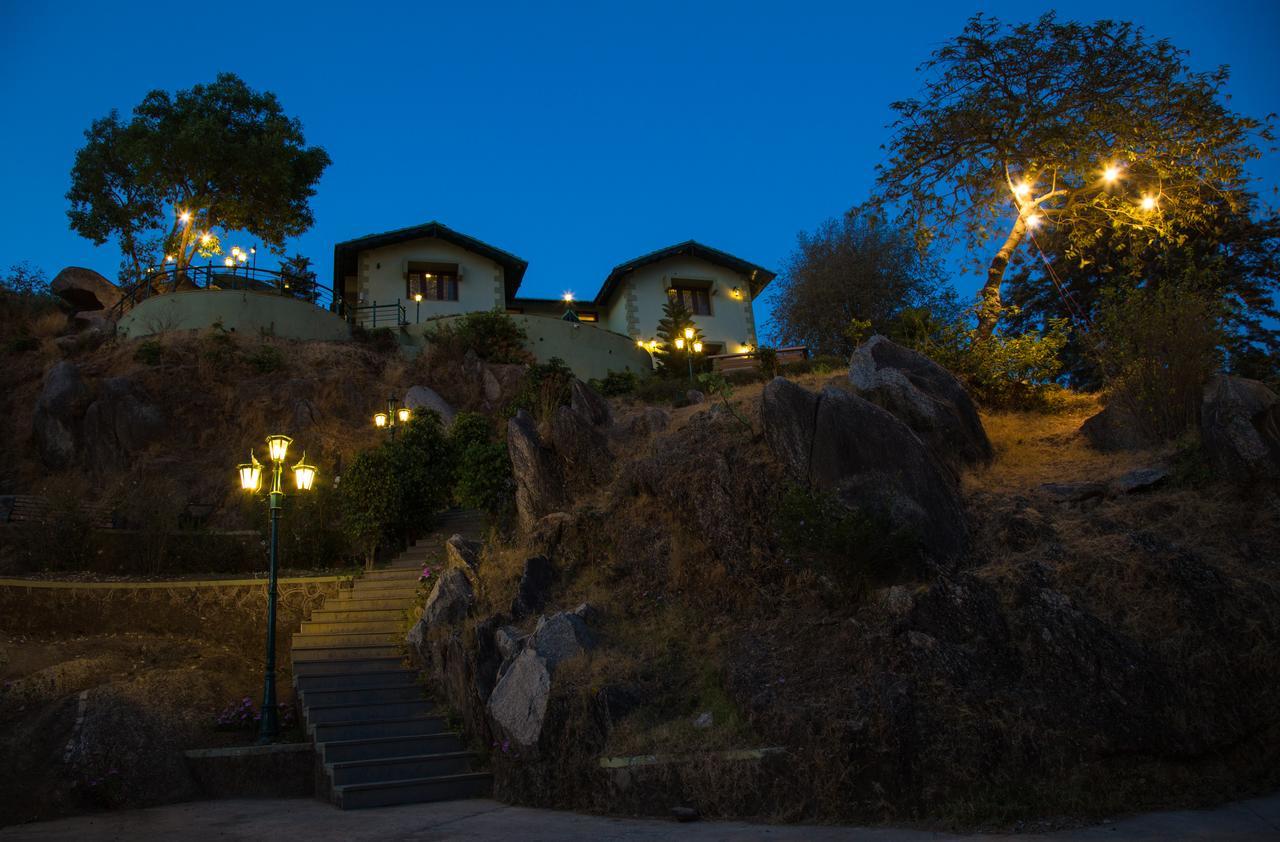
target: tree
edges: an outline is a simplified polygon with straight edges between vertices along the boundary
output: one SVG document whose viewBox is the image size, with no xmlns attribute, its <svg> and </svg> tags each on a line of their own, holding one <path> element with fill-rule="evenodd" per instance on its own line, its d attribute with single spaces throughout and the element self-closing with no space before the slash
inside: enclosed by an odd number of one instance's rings
<svg viewBox="0 0 1280 842">
<path fill-rule="evenodd" d="M 688 369 L 691 355 L 695 354 L 694 345 L 703 341 L 703 333 L 693 321 L 693 314 L 678 296 L 669 295 L 668 301 L 663 307 L 663 317 L 659 322 L 656 329 L 657 344 L 656 353 L 659 354 L 660 372 L 682 376 Z M 686 329 L 693 329 L 692 339 L 686 336 Z"/>
<path fill-rule="evenodd" d="M 68 216 L 72 230 L 100 245 L 115 236 L 127 266 L 137 278 L 167 257 L 178 271 L 187 267 L 196 256 L 208 257 L 221 251 L 217 231 L 248 231 L 274 251 L 282 251 L 286 238 L 304 233 L 314 222 L 308 203 L 330 158 L 322 148 L 306 146 L 300 121 L 285 114 L 274 93 L 253 91 L 235 74 L 223 73 L 213 83 L 175 92 L 151 90 L 126 122 L 116 111 L 92 123 L 72 168 Z"/>
<path fill-rule="evenodd" d="M 6 275 L 0 278 L 0 290 L 24 297 L 44 297 L 49 295 L 49 282 L 45 273 L 42 269 L 33 265 L 28 260 L 11 265 Z"/>
<path fill-rule="evenodd" d="M 285 287 L 285 292 L 293 297 L 315 303 L 318 293 L 318 288 L 316 282 L 317 274 L 312 268 L 312 261 L 299 253 L 282 262 L 280 268 L 283 283 Z"/>
<path fill-rule="evenodd" d="M 859 341 L 858 332 L 888 333 L 899 316 L 908 308 L 925 308 L 936 312 L 943 318 L 954 317 L 956 308 L 951 292 L 944 287 L 937 263 L 925 252 L 917 249 L 909 232 L 888 223 L 882 211 L 873 207 L 856 207 L 841 218 L 826 221 L 811 234 L 800 232 L 796 249 L 775 286 L 776 292 L 773 327 L 779 341 L 806 345 L 814 353 L 848 356 Z"/>
<path fill-rule="evenodd" d="M 377 549 L 387 537 L 389 530 L 399 515 L 400 493 L 395 480 L 395 461 L 389 448 L 382 446 L 358 453 L 344 473 L 339 488 L 343 527 L 352 544 L 363 554 L 367 568 L 371 568 L 376 558 Z"/>
<path fill-rule="evenodd" d="M 896 102 L 889 161 L 878 170 L 884 202 L 897 203 L 923 243 L 938 237 L 960 237 L 974 252 L 995 236 L 1001 243 L 990 260 L 979 299 L 979 338 L 990 337 L 1001 315 L 1001 288 L 1009 262 L 1032 230 L 1052 228 L 1062 234 L 1069 257 L 1081 257 L 1105 236 L 1115 251 L 1177 243 L 1222 204 L 1238 207 L 1246 184 L 1244 165 L 1259 155 L 1255 140 L 1272 138 L 1270 124 L 1230 112 L 1220 100 L 1229 71 L 1194 72 L 1184 62 L 1185 53 L 1128 22 L 1060 23 L 1051 12 L 1029 24 L 1007 26 L 980 14 L 971 18 L 963 33 L 934 52 L 922 68 L 929 75 L 920 98 Z"/>
</svg>

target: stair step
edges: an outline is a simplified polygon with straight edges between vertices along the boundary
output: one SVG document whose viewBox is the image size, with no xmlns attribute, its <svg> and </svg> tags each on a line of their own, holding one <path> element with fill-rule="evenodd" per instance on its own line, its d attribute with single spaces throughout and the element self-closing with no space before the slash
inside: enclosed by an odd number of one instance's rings
<svg viewBox="0 0 1280 842">
<path fill-rule="evenodd" d="M 435 709 L 424 697 L 414 700 L 403 700 L 383 702 L 339 704 L 333 705 L 309 705 L 305 708 L 307 721 L 311 725 L 340 722 L 354 722 L 390 718 L 401 718 L 415 716 L 425 716 Z"/>
<path fill-rule="evenodd" d="M 356 584 L 385 583 L 393 582 L 398 583 L 410 582 L 416 584 L 421 574 L 421 568 L 405 566 L 397 568 L 385 568 L 366 573 L 356 580 Z"/>
<path fill-rule="evenodd" d="M 300 632 L 294 633 L 292 639 L 295 650 L 300 648 L 311 649 L 334 646 L 377 645 L 381 644 L 392 645 L 398 641 L 399 635 L 389 631 L 378 632 L 348 632 L 316 633 Z"/>
<path fill-rule="evenodd" d="M 406 671 L 403 656 L 398 653 L 392 656 L 370 656 L 345 659 L 336 657 L 307 660 L 294 659 L 293 670 L 295 681 L 302 677 L 343 675 L 369 673 L 391 673 Z"/>
<path fill-rule="evenodd" d="M 317 610 L 312 612 L 309 622 L 328 623 L 347 622 L 398 621 L 403 618 L 405 608 L 400 606 L 381 608 L 368 608 Z"/>
<path fill-rule="evenodd" d="M 463 752 L 423 755 L 395 758 L 380 758 L 336 763 L 329 767 L 332 785 L 341 786 L 352 784 L 431 778 L 473 771 L 472 766 L 476 756 L 472 752 Z"/>
<path fill-rule="evenodd" d="M 336 600 L 326 601 L 327 610 L 338 612 L 374 610 L 403 610 L 410 600 L 398 597 L 363 596 L 340 597 Z"/>
<path fill-rule="evenodd" d="M 372 618 L 374 619 L 318 620 L 312 620 L 304 621 L 301 625 L 300 634 L 339 634 L 372 633 L 395 634 L 401 629 L 400 618 L 392 618 L 386 619 Z"/>
<path fill-rule="evenodd" d="M 311 728 L 317 745 L 330 743 L 391 737 L 427 736 L 446 733 L 450 731 L 447 719 L 438 715 L 389 717 L 385 719 L 316 723 Z"/>
<path fill-rule="evenodd" d="M 425 690 L 421 684 L 413 683 L 382 686 L 362 686 L 341 688 L 307 689 L 301 691 L 304 706 L 309 709 L 314 706 L 350 705 L 369 704 L 398 701 L 413 701 L 425 699 Z"/>
<path fill-rule="evenodd" d="M 325 764 L 367 759 L 400 757 L 457 752 L 465 749 L 460 735 L 453 732 L 443 732 L 438 734 L 383 737 L 321 743 L 322 759 Z"/>
<path fill-rule="evenodd" d="M 356 688 L 389 687 L 413 684 L 418 675 L 416 671 L 404 669 L 402 664 L 396 663 L 396 669 L 387 669 L 375 671 L 355 671 L 298 675 L 295 669 L 294 687 L 300 692 L 305 693 L 315 691 L 340 690 Z"/>
<path fill-rule="evenodd" d="M 418 591 L 418 586 L 415 582 L 408 584 L 392 584 L 370 583 L 366 585 L 357 584 L 352 590 L 349 599 L 374 599 L 397 598 L 408 601 Z"/>
<path fill-rule="evenodd" d="M 482 771 L 462 774 L 400 781 L 351 784 L 334 787 L 334 800 L 341 809 L 353 809 L 400 804 L 417 803 L 489 796 L 492 792 L 492 776 Z"/>
<path fill-rule="evenodd" d="M 294 643 L 292 655 L 296 670 L 298 664 L 319 661 L 359 661 L 371 659 L 395 659 L 397 663 L 403 663 L 403 650 L 399 644 L 324 645 L 312 647 L 308 646 L 300 646 Z"/>
</svg>

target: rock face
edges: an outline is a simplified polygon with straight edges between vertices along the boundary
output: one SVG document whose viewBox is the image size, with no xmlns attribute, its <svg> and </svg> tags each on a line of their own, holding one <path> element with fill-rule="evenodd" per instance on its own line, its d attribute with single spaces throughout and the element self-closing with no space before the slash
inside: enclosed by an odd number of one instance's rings
<svg viewBox="0 0 1280 842">
<path fill-rule="evenodd" d="M 545 556 L 539 555 L 528 558 L 525 562 L 516 593 L 511 606 L 510 613 L 516 620 L 540 611 L 545 604 L 552 584 L 556 576 L 552 562 Z"/>
<path fill-rule="evenodd" d="M 962 554 L 967 546 L 967 531 L 954 483 L 926 446 L 902 421 L 887 411 L 859 397 L 830 387 L 816 395 L 782 378 L 775 378 L 764 390 L 761 412 L 766 439 L 773 453 L 797 481 L 835 496 L 844 506 L 885 521 L 892 529 L 909 531 L 933 559 L 952 559 Z"/>
<path fill-rule="evenodd" d="M 568 406 L 560 406 L 553 413 L 551 425 L 551 444 L 561 463 L 561 474 L 570 486 L 594 486 L 606 482 L 612 475 L 613 458 L 610 453 L 606 436 L 586 415 Z"/>
<path fill-rule="evenodd" d="M 667 429 L 670 423 L 671 416 L 668 411 L 658 407 L 646 406 L 639 409 L 625 418 L 620 420 L 610 428 L 610 434 L 613 439 L 624 444 L 637 439 L 644 438 Z"/>
<path fill-rule="evenodd" d="M 479 563 L 480 552 L 483 546 L 482 542 L 467 540 L 460 534 L 455 534 L 448 539 L 445 547 L 448 566 L 475 570 Z"/>
<path fill-rule="evenodd" d="M 87 408 L 83 419 L 82 434 L 84 460 L 93 470 L 113 470 L 125 467 L 131 457 L 156 440 L 164 430 L 166 420 L 160 410 L 151 403 L 140 385 L 125 377 L 104 379 L 99 385 L 97 397 Z"/>
<path fill-rule="evenodd" d="M 79 267 L 67 267 L 60 271 L 50 283 L 50 291 L 65 301 L 76 311 L 95 311 L 109 309 L 117 303 L 122 296 L 122 290 L 102 275 L 90 269 Z"/>
<path fill-rule="evenodd" d="M 570 401 L 571 409 L 587 419 L 593 426 L 609 426 L 612 422 L 612 413 L 608 401 L 601 395 L 581 380 L 575 378 L 571 384 Z"/>
<path fill-rule="evenodd" d="M 81 377 L 79 368 L 71 362 L 63 361 L 53 366 L 46 375 L 41 393 L 36 404 L 33 419 L 33 434 L 43 463 L 49 468 L 65 468 L 73 463 L 77 453 L 80 436 L 80 419 L 91 400 L 91 391 Z"/>
<path fill-rule="evenodd" d="M 565 499 L 565 492 L 561 473 L 553 452 L 542 444 L 533 417 L 521 409 L 508 423 L 507 443 L 516 485 L 516 505 L 521 529 L 526 532 L 542 517 L 552 512 L 562 510 Z"/>
<path fill-rule="evenodd" d="M 534 632 L 527 641 L 526 648 L 534 651 L 543 658 L 549 668 L 553 669 L 564 661 L 581 654 L 594 646 L 594 638 L 582 617 L 575 613 L 562 611 L 539 619 Z"/>
<path fill-rule="evenodd" d="M 1280 479 L 1280 398 L 1261 382 L 1219 374 L 1206 386 L 1201 405 L 1199 421 L 1202 446 L 1214 469 L 1225 477 L 1240 482 L 1253 482 Z"/>
<path fill-rule="evenodd" d="M 474 591 L 464 570 L 460 568 L 450 568 L 440 575 L 425 604 L 421 621 L 427 628 L 458 623 L 465 619 L 474 601 Z"/>
<path fill-rule="evenodd" d="M 404 399 L 404 405 L 411 410 L 423 409 L 436 411 L 440 416 L 442 424 L 446 426 L 451 424 L 456 414 L 455 410 L 438 394 L 427 386 L 415 385 L 408 390 Z"/>
<path fill-rule="evenodd" d="M 891 412 L 906 424 L 933 452 L 936 457 L 954 470 L 967 465 L 991 461 L 993 452 L 975 405 L 962 385 L 951 373 L 923 355 L 895 344 L 883 336 L 876 335 L 855 350 L 850 361 L 849 378 L 859 395 Z"/>
<path fill-rule="evenodd" d="M 1083 423 L 1079 431 L 1095 449 L 1108 452 L 1141 449 L 1151 446 L 1152 442 L 1143 431 L 1137 417 L 1120 403 L 1112 403 Z"/>
</svg>

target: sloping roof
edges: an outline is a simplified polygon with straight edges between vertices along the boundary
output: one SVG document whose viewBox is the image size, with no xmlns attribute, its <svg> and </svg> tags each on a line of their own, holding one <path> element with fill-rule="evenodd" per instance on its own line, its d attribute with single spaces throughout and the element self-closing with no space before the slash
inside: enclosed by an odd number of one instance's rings
<svg viewBox="0 0 1280 842">
<path fill-rule="evenodd" d="M 426 238 L 440 239 L 485 257 L 503 267 L 507 298 L 513 297 L 521 282 L 528 265 L 526 261 L 514 255 L 450 228 L 436 221 L 432 221 L 424 224 L 361 237 L 339 243 L 334 248 L 334 290 L 342 289 L 343 267 L 344 259 L 353 261 L 359 252 Z"/>
<path fill-rule="evenodd" d="M 637 269 L 676 256 L 692 256 L 730 269 L 748 277 L 752 296 L 756 296 L 777 274 L 743 259 L 693 240 L 683 242 L 651 252 L 615 266 L 605 281 L 594 300 L 598 304 L 606 303 L 623 278 Z"/>
</svg>

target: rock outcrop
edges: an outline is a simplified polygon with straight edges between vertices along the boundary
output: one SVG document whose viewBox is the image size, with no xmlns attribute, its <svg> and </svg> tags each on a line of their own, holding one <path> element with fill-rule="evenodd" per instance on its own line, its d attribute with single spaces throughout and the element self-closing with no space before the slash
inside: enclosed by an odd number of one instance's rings
<svg viewBox="0 0 1280 842">
<path fill-rule="evenodd" d="M 433 410 L 439 414 L 442 424 L 446 426 L 451 424 L 456 414 L 452 406 L 433 390 L 426 386 L 416 385 L 407 390 L 404 400 L 404 405 L 411 410 Z"/>
<path fill-rule="evenodd" d="M 441 574 L 427 599 L 420 622 L 428 629 L 440 626 L 456 624 L 465 619 L 475 600 L 474 590 L 463 568 L 453 567 Z"/>
<path fill-rule="evenodd" d="M 1206 455 L 1216 471 L 1225 478 L 1241 483 L 1280 480 L 1280 398 L 1259 381 L 1219 374 L 1204 389 L 1199 418 L 1200 438 Z"/>
<path fill-rule="evenodd" d="M 98 385 L 97 396 L 85 411 L 82 424 L 83 459 L 91 470 L 97 471 L 122 469 L 128 465 L 131 457 L 159 438 L 165 428 L 165 415 L 154 405 L 140 385 L 128 377 L 107 378 Z"/>
<path fill-rule="evenodd" d="M 466 539 L 460 534 L 453 534 L 445 544 L 447 566 L 474 571 L 478 565 L 483 543 Z"/>
<path fill-rule="evenodd" d="M 515 495 L 518 518 L 522 530 L 527 531 L 543 516 L 563 509 L 566 497 L 563 478 L 554 453 L 542 443 L 533 418 L 528 412 L 521 410 L 508 423 L 507 443 L 516 487 Z"/>
<path fill-rule="evenodd" d="M 50 291 L 68 304 L 74 312 L 108 310 L 120 301 L 123 293 L 120 288 L 96 271 L 80 267 L 67 267 L 60 271 L 50 283 Z"/>
<path fill-rule="evenodd" d="M 63 361 L 56 364 L 46 373 L 41 392 L 37 400 L 33 417 L 33 435 L 43 463 L 49 468 L 65 468 L 73 463 L 77 453 L 80 436 L 80 420 L 91 399 L 91 390 L 81 377 L 79 368 L 72 362 Z"/>
<path fill-rule="evenodd" d="M 581 380 L 576 378 L 571 382 L 570 393 L 570 407 L 595 426 L 609 426 L 612 422 L 612 412 L 608 401 L 601 395 Z"/>
<path fill-rule="evenodd" d="M 761 412 L 765 436 L 774 455 L 797 481 L 812 488 L 832 494 L 846 507 L 885 522 L 890 528 L 910 534 L 936 560 L 954 559 L 965 551 L 968 534 L 954 483 L 924 443 L 897 416 L 857 396 L 831 387 L 814 394 L 785 379 L 776 377 L 764 390 Z"/>
<path fill-rule="evenodd" d="M 1102 411 L 1085 420 L 1079 429 L 1079 433 L 1084 436 L 1091 446 L 1101 451 L 1108 452 L 1140 449 L 1150 447 L 1153 443 L 1144 432 L 1138 419 L 1129 409 L 1119 402 L 1108 404 Z"/>
<path fill-rule="evenodd" d="M 516 594 L 513 599 L 510 612 L 514 619 L 519 619 L 542 610 L 548 598 L 551 586 L 556 578 L 555 570 L 549 558 L 543 555 L 537 555 L 526 559 L 519 582 Z"/>
<path fill-rule="evenodd" d="M 850 361 L 849 378 L 859 395 L 889 411 L 905 423 L 930 449 L 939 460 L 954 470 L 969 465 L 989 462 L 994 454 L 975 405 L 962 384 L 949 372 L 927 357 L 898 345 L 881 335 L 875 335 L 855 350 Z"/>
</svg>

